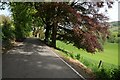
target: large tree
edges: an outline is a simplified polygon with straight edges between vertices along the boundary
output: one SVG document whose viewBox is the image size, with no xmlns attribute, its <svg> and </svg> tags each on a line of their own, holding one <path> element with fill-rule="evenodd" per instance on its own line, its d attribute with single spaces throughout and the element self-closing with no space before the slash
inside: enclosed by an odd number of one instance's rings
<svg viewBox="0 0 120 80">
<path fill-rule="evenodd" d="M 79 0 L 75 0 L 75 1 L 69 3 L 67 2 L 61 2 L 41 3 L 35 3 L 35 9 L 38 11 L 36 15 L 41 17 L 43 21 L 46 25 L 46 39 L 44 40 L 48 40 L 49 31 L 52 29 L 52 43 L 53 47 L 56 47 L 56 38 L 57 30 L 58 26 L 64 28 L 64 30 L 68 31 L 71 38 L 72 39 L 68 39 L 73 41 L 70 42 L 73 42 L 76 47 L 84 49 L 89 52 L 91 52 L 93 53 L 97 51 L 101 51 L 103 50 L 102 46 L 100 42 L 100 39 L 104 41 L 108 34 L 108 32 L 107 30 L 109 26 L 110 25 L 106 22 L 108 19 L 104 14 L 100 13 L 99 14 L 99 9 L 105 6 L 103 5 L 106 4 L 107 4 L 108 8 L 111 8 L 113 3 L 114 2 L 109 1 L 103 2 L 83 2 Z M 69 25 L 68 27 L 66 26 Z"/>
<path fill-rule="evenodd" d="M 15 31 L 16 36 L 16 40 L 19 40 L 20 41 L 29 36 L 30 31 L 32 31 L 32 26 L 31 28 L 33 20 L 32 19 L 32 15 L 34 12 L 34 11 L 33 7 L 29 6 L 29 4 L 25 3 L 10 3 L 9 6 L 10 4 L 10 8 L 12 13 L 12 17 L 14 21 Z"/>
<path fill-rule="evenodd" d="M 51 35 L 52 42 L 52 46 L 55 47 L 56 47 L 56 39 L 57 31 L 61 30 L 59 29 L 65 30 L 65 34 L 61 35 L 68 40 L 73 43 L 76 47 L 84 49 L 89 52 L 93 53 L 97 51 L 101 51 L 103 50 L 100 40 L 102 40 L 104 41 L 108 34 L 108 29 L 109 25 L 106 21 L 109 19 L 104 15 L 105 14 L 99 13 L 99 9 L 103 7 L 104 7 L 104 5 L 108 6 L 108 8 L 111 8 L 113 3 L 111 0 L 106 0 L 99 2 L 84 2 L 80 0 L 74 0 L 71 2 L 41 2 L 23 3 L 11 3 L 13 4 L 11 7 L 13 14 L 15 25 L 16 23 L 18 24 L 14 26 L 20 26 L 15 29 L 17 29 L 21 31 L 26 29 L 18 29 L 24 26 L 25 28 L 27 23 L 30 23 L 31 18 L 28 21 L 29 17 L 30 17 L 39 18 L 45 26 L 45 31 L 46 29 L 45 36 L 45 41 L 48 42 Z M 32 16 L 30 12 L 33 10 L 34 10 L 32 14 Z M 24 24 L 21 26 L 19 25 Z M 20 13 L 20 14 L 17 13 L 21 12 Z M 106 9 L 105 11 L 107 11 Z M 23 33 L 22 31 L 21 33 Z"/>
<path fill-rule="evenodd" d="M 27 2 L 29 3 L 19 2 L 21 3 L 12 2 L 10 4 L 9 2 L 11 13 L 12 11 L 12 15 L 14 22 L 15 27 L 16 31 L 15 29 L 16 33 L 16 39 L 19 40 L 23 39 L 29 36 L 29 34 L 33 29 L 33 33 L 35 33 L 35 31 L 34 31 L 36 27 L 39 28 L 37 27 L 43 26 L 43 24 L 41 20 L 42 19 L 33 15 L 36 13 L 36 10 L 33 5 L 35 3 L 30 2 L 32 3 Z"/>
</svg>

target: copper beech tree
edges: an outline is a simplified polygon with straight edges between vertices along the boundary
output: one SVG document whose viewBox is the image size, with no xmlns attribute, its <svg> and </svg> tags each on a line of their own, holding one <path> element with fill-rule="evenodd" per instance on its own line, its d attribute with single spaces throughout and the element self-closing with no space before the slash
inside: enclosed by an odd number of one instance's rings
<svg viewBox="0 0 120 80">
<path fill-rule="evenodd" d="M 103 51 L 102 45 L 101 41 L 105 41 L 105 40 L 109 33 L 108 30 L 109 24 L 106 22 L 108 19 L 105 15 L 99 12 L 99 9 L 104 7 L 105 5 L 107 8 L 111 8 L 113 3 L 113 1 L 111 0 L 105 0 L 98 2 L 86 2 L 79 0 L 74 0 L 70 2 L 34 2 L 22 3 L 18 3 L 16 4 L 21 4 L 27 7 L 25 8 L 24 12 L 27 14 L 23 14 L 26 20 L 22 24 L 26 23 L 26 22 L 30 22 L 31 19 L 40 19 L 45 26 L 45 42 L 49 42 L 49 38 L 51 38 L 53 47 L 56 47 L 56 39 L 59 37 L 64 40 L 65 39 L 74 44 L 77 48 L 81 48 L 87 51 L 87 52 L 94 53 L 97 51 Z M 20 7 L 24 7 L 20 5 L 17 7 L 16 7 L 17 5 L 12 5 L 12 8 L 15 15 L 17 16 L 19 12 Z M 21 22 L 18 18 L 17 20 L 18 21 L 14 20 L 16 22 Z M 31 18 L 27 21 L 27 16 L 28 16 Z M 104 10 L 107 11 L 107 10 L 108 9 Z M 23 17 L 18 17 L 21 18 Z M 57 34 L 59 33 L 60 35 Z M 14 4 L 13 2 L 12 4 Z M 14 9 L 15 7 L 15 11 Z M 18 12 L 16 12 L 17 10 Z M 11 3 L 10 4 L 11 6 Z M 20 12 L 21 14 L 21 11 Z M 28 12 L 25 12 L 26 11 Z M 32 13 L 29 13 L 30 12 Z"/>
<path fill-rule="evenodd" d="M 71 39 L 67 39 L 70 40 L 76 47 L 81 48 L 87 51 L 88 52 L 94 53 L 97 51 L 103 51 L 102 45 L 100 41 L 100 39 L 104 41 L 105 41 L 105 39 L 108 35 L 108 29 L 109 25 L 106 21 L 109 19 L 104 15 L 105 14 L 99 13 L 99 9 L 103 7 L 104 7 L 105 3 L 108 8 L 111 8 L 113 3 L 112 1 L 100 2 L 83 2 L 79 0 L 78 1 L 76 0 L 74 3 L 74 1 L 69 3 L 67 2 L 60 2 L 42 3 L 36 3 L 34 4 L 35 8 L 37 11 L 36 16 L 40 16 L 45 24 L 46 24 L 45 41 L 47 41 L 49 37 L 50 31 L 51 29 L 52 31 L 52 46 L 55 47 L 56 47 L 56 38 L 57 32 L 59 28 L 60 27 L 65 28 L 63 29 L 67 32 L 69 31 L 68 35 L 71 35 Z M 66 36 L 66 34 L 62 35 L 64 36 L 64 35 Z M 66 38 L 68 38 L 67 37 L 63 37 Z M 107 11 L 106 9 L 105 11 Z M 69 27 L 66 27 L 67 26 Z"/>
</svg>

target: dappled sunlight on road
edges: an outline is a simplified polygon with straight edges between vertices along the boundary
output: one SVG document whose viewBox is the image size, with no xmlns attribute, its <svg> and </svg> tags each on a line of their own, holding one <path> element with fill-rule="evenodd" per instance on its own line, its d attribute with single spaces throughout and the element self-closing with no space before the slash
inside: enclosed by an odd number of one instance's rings
<svg viewBox="0 0 120 80">
<path fill-rule="evenodd" d="M 27 39 L 23 44 L 16 47 L 9 51 L 5 54 L 3 56 L 3 78 L 78 78 L 79 76 L 75 73 L 66 65 L 55 55 L 54 55 L 52 51 L 49 50 L 46 46 L 47 45 L 42 44 L 39 40 L 35 39 Z"/>
</svg>

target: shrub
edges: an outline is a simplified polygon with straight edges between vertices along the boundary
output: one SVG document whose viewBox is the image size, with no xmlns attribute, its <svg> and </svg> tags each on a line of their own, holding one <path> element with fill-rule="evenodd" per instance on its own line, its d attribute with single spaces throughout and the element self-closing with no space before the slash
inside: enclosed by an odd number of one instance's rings
<svg viewBox="0 0 120 80">
<path fill-rule="evenodd" d="M 12 27 L 10 22 L 7 22 L 6 20 L 4 21 L 3 22 L 1 26 L 2 30 L 2 35 L 1 33 L 2 39 L 2 48 L 3 52 L 11 48 L 12 46 L 12 45 L 11 41 L 15 40 L 14 28 Z"/>
<path fill-rule="evenodd" d="M 117 70 L 117 68 L 113 69 L 111 73 L 112 79 L 112 80 L 116 80 L 120 79 L 120 65 Z"/>
<path fill-rule="evenodd" d="M 70 57 L 74 59 L 75 59 L 75 58 L 74 54 L 70 53 Z"/>
<path fill-rule="evenodd" d="M 100 68 L 102 69 L 98 70 L 95 72 L 96 76 L 96 80 L 110 80 L 110 72 L 105 69 L 106 68 Z"/>
<path fill-rule="evenodd" d="M 110 69 L 102 68 L 98 70 L 97 69 L 95 73 L 96 75 L 96 80 L 116 80 L 120 79 L 120 75 L 119 77 L 120 73 L 120 67 L 118 68 L 111 69 L 113 68 Z"/>
<path fill-rule="evenodd" d="M 80 56 L 81 58 L 80 54 L 76 54 L 75 57 L 77 60 L 80 60 Z"/>
<path fill-rule="evenodd" d="M 12 40 L 14 38 L 14 34 L 10 24 L 5 24 L 2 26 L 3 38 L 1 39 L 6 40 Z"/>
<path fill-rule="evenodd" d="M 108 42 L 113 43 L 118 43 L 119 41 L 118 37 L 114 35 L 111 35 L 107 40 Z"/>
</svg>

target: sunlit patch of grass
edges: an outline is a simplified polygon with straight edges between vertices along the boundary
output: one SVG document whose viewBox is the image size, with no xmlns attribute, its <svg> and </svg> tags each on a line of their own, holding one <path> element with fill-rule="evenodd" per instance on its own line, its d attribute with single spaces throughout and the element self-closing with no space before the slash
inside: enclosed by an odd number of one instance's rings
<svg viewBox="0 0 120 80">
<path fill-rule="evenodd" d="M 57 43 L 57 48 L 59 48 L 67 52 L 69 53 L 67 54 L 72 53 L 73 55 L 72 56 L 73 58 L 76 54 L 80 54 L 80 58 L 81 57 L 93 63 L 94 63 L 98 64 L 101 59 L 104 64 L 109 64 L 117 66 L 118 64 L 118 44 L 116 43 L 105 43 L 104 47 L 104 51 L 102 52 L 96 52 L 96 54 L 92 54 L 85 51 L 81 49 L 78 49 L 71 44 L 67 44 L 63 42 L 58 40 Z"/>
</svg>

